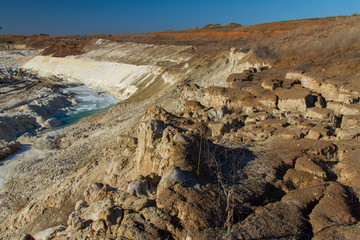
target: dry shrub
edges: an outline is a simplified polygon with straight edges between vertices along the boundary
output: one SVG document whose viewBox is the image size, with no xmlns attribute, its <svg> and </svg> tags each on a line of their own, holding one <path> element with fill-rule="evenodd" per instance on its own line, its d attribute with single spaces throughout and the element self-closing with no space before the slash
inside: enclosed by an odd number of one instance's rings
<svg viewBox="0 0 360 240">
<path fill-rule="evenodd" d="M 202 132 L 200 135 L 200 140 L 198 164 L 198 176 L 200 173 L 200 168 L 204 171 L 204 166 L 200 167 L 201 163 L 204 163 L 214 182 L 216 182 L 218 187 L 224 198 L 226 218 L 223 221 L 223 226 L 229 234 L 233 225 L 236 221 L 235 210 L 237 204 L 235 198 L 235 187 L 242 184 L 244 180 L 243 167 L 250 161 L 254 159 L 252 153 L 245 148 L 237 148 L 233 149 L 211 143 Z"/>
<path fill-rule="evenodd" d="M 296 30 L 273 36 L 261 41 L 256 42 L 252 47 L 260 58 L 261 57 L 273 59 L 278 59 L 296 55 L 319 56 L 327 56 L 336 52 L 345 52 L 355 48 L 360 48 L 360 42 L 360 17 L 358 16 L 351 16 L 353 17 L 341 18 L 343 17 L 336 18 L 331 22 L 325 25 L 318 26 L 309 28 L 299 27 Z"/>
<path fill-rule="evenodd" d="M 257 57 L 268 59 L 276 59 L 278 58 L 276 54 L 271 50 L 269 46 L 264 44 L 260 42 L 256 43 L 255 46 L 253 47 L 254 49 L 255 54 L 256 52 Z"/>
</svg>

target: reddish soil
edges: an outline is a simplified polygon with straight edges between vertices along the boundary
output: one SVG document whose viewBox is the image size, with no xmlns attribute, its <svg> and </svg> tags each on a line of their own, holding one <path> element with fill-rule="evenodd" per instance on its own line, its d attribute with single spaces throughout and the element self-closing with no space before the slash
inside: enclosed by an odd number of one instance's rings
<svg viewBox="0 0 360 240">
<path fill-rule="evenodd" d="M 60 57 L 71 55 L 78 55 L 82 53 L 84 47 L 97 39 L 107 39 L 122 42 L 132 42 L 165 45 L 171 44 L 178 45 L 190 45 L 195 47 L 198 54 L 209 54 L 224 50 L 228 50 L 232 47 L 245 51 L 253 49 L 259 57 L 273 60 L 274 66 L 312 71 L 321 71 L 325 69 L 331 74 L 336 75 L 340 72 L 351 78 L 355 78 L 353 70 L 359 68 L 360 64 L 359 56 L 360 52 L 360 44 L 358 40 L 360 36 L 360 15 L 351 16 L 343 16 L 289 21 L 268 23 L 246 26 L 231 24 L 223 26 L 215 25 L 207 26 L 201 29 L 197 28 L 179 31 L 170 31 L 145 33 L 105 35 L 101 34 L 87 35 L 64 35 L 52 36 L 41 34 L 28 36 L 8 35 L 0 35 L 0 44 L 13 43 L 22 43 L 31 48 L 44 49 L 41 55 L 50 55 Z"/>
<path fill-rule="evenodd" d="M 205 28 L 201 29 L 197 28 L 179 31 L 170 31 L 146 33 L 125 34 L 105 35 L 101 34 L 87 35 L 62 35 L 52 36 L 44 34 L 40 34 L 27 36 L 13 35 L 0 35 L 0 44 L 8 41 L 16 43 L 24 43 L 33 48 L 43 49 L 46 48 L 43 54 L 57 56 L 76 55 L 81 53 L 82 48 L 88 44 L 93 39 L 103 38 L 118 41 L 127 41 L 143 43 L 160 44 L 186 44 L 198 46 L 216 45 L 222 48 L 234 47 L 238 47 L 242 46 L 244 42 L 250 42 L 262 40 L 271 37 L 287 32 L 291 32 L 300 29 L 315 29 L 320 26 L 324 26 L 347 19 L 352 17 L 331 17 L 327 18 L 298 20 L 270 23 L 266 23 L 248 26 L 230 27 L 225 26 L 212 28 L 211 29 Z M 233 40 L 239 40 L 237 44 Z"/>
</svg>

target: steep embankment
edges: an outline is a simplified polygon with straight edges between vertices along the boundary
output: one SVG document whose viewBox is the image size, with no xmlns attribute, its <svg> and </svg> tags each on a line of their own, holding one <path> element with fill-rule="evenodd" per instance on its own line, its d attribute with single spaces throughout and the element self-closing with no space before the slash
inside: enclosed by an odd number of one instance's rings
<svg viewBox="0 0 360 240">
<path fill-rule="evenodd" d="M 209 56 L 208 55 L 202 56 L 197 55 L 196 48 L 187 46 L 163 46 L 144 44 L 111 42 L 107 40 L 98 40 L 84 49 L 85 53 L 79 56 L 62 58 L 58 57 L 40 56 L 35 57 L 24 64 L 23 68 L 38 72 L 41 77 L 58 76 L 73 82 L 83 83 L 89 87 L 109 92 L 119 99 L 124 100 L 128 98 L 136 92 L 142 92 L 151 91 L 151 94 L 155 94 L 176 83 L 189 79 L 199 78 L 213 83 L 224 84 L 223 80 L 229 74 L 233 72 L 240 72 L 252 66 L 258 67 L 268 64 L 262 61 L 258 61 L 254 56 L 253 52 L 246 53 L 236 52 L 235 50 L 219 52 Z"/>
</svg>

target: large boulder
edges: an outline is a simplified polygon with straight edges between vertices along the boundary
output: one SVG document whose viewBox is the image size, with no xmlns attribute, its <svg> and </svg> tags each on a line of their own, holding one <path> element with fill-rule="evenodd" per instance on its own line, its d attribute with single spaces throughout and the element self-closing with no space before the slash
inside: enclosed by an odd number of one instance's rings
<svg viewBox="0 0 360 240">
<path fill-rule="evenodd" d="M 358 239 L 360 235 L 360 228 L 359 224 L 356 224 L 352 225 L 337 225 L 329 227 L 320 231 L 314 235 L 313 240 L 328 240 L 347 239 L 351 240 L 354 239 Z"/>
<path fill-rule="evenodd" d="M 0 140 L 0 160 L 2 160 L 11 155 L 15 153 L 21 149 L 21 144 L 17 141 L 11 141 L 9 142 L 5 140 Z"/>
<path fill-rule="evenodd" d="M 332 109 L 324 108 L 312 107 L 307 109 L 305 117 L 306 116 L 307 118 L 316 119 L 334 119 L 334 112 Z"/>
<path fill-rule="evenodd" d="M 151 173 L 155 173 L 161 176 L 165 173 L 168 168 L 174 165 L 179 166 L 181 169 L 190 171 L 193 170 L 194 162 L 196 154 L 198 143 L 192 133 L 188 134 L 185 128 L 190 128 L 189 125 L 183 124 L 180 119 L 178 119 L 159 108 L 150 109 L 145 115 L 138 129 L 138 146 L 136 150 L 136 167 L 139 173 L 145 176 Z"/>
<path fill-rule="evenodd" d="M 309 216 L 313 228 L 313 232 L 316 234 L 320 231 L 335 225 L 350 225 L 355 223 L 356 219 L 352 215 L 352 211 L 347 204 L 348 200 L 346 191 L 340 184 L 336 183 L 331 183 L 326 189 L 323 196 L 318 203 L 314 208 Z"/>
<path fill-rule="evenodd" d="M 298 207 L 289 203 L 279 202 L 277 203 L 272 203 L 265 206 L 256 208 L 255 212 L 252 214 L 242 222 L 237 224 L 231 229 L 230 234 L 235 239 L 300 239 L 304 239 L 307 234 L 306 220 Z"/>
<path fill-rule="evenodd" d="M 320 94 L 328 101 L 338 101 L 344 103 L 351 103 L 355 101 L 359 97 L 356 92 L 349 92 L 346 86 L 347 82 L 342 79 L 331 79 L 326 76 L 322 74 L 316 73 L 305 73 L 297 71 L 293 71 L 286 74 L 286 78 L 291 79 L 295 79 L 300 81 L 302 86 Z"/>
<path fill-rule="evenodd" d="M 59 226 L 52 227 L 44 230 L 34 235 L 34 238 L 37 240 L 46 240 L 51 239 L 55 237 L 56 237 L 57 233 L 60 232 L 64 231 L 66 228 L 67 227 L 63 225 L 59 225 Z"/>
<path fill-rule="evenodd" d="M 293 111 L 297 111 L 302 113 L 306 113 L 307 108 L 312 107 L 315 105 L 314 97 L 309 89 L 301 88 L 293 88 L 289 89 L 281 88 L 276 88 L 275 93 L 278 97 L 278 105 L 277 105 L 280 110 L 284 112 Z"/>
<path fill-rule="evenodd" d="M 359 198 L 360 196 L 360 150 L 348 150 L 346 153 L 342 154 L 342 157 L 339 163 L 337 164 L 336 169 L 337 172 L 339 177 L 338 181 L 347 186 L 350 186 L 357 195 Z"/>
<path fill-rule="evenodd" d="M 187 173 L 182 171 L 177 167 L 171 167 L 163 176 L 158 186 L 157 192 L 156 205 L 157 207 L 174 218 L 179 220 L 183 227 L 183 232 L 189 232 L 193 234 L 215 226 L 221 226 L 223 219 L 221 203 L 213 200 L 216 198 L 216 193 L 205 188 L 201 188 L 196 182 L 192 176 Z"/>
<path fill-rule="evenodd" d="M 205 92 L 205 97 L 204 102 L 205 106 L 210 107 L 217 107 L 226 106 L 230 109 L 233 109 L 240 108 L 245 101 L 250 99 L 253 98 L 252 94 L 247 91 L 236 88 L 211 87 L 208 87 Z"/>
</svg>

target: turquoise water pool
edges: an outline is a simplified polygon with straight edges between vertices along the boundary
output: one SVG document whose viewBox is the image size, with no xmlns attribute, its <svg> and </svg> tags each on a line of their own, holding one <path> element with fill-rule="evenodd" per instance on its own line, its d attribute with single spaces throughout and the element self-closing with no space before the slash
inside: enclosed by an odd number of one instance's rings
<svg viewBox="0 0 360 240">
<path fill-rule="evenodd" d="M 108 94 L 88 88 L 84 86 L 73 87 L 64 89 L 63 92 L 73 94 L 77 102 L 77 104 L 71 107 L 69 112 L 55 115 L 54 117 L 58 119 L 61 123 L 58 127 L 54 128 L 47 129 L 41 132 L 41 134 L 56 134 L 57 132 L 65 130 L 65 128 L 77 122 L 83 118 L 89 117 L 94 114 L 105 112 L 114 106 L 114 105 L 120 101 Z M 11 160 L 15 158 L 23 159 L 27 157 L 31 152 L 30 145 L 25 145 L 22 150 L 11 156 L 6 159 L 0 163 L 0 169 L 2 164 L 2 163 Z M 4 181 L 4 179 L 0 177 L 0 189 Z"/>
<path fill-rule="evenodd" d="M 88 117 L 94 114 L 99 113 L 105 112 L 115 105 L 120 101 L 108 94 L 91 89 L 84 86 L 80 86 L 76 87 L 69 88 L 62 90 L 66 93 L 74 94 L 76 99 L 78 103 L 74 106 L 70 108 L 71 112 L 54 115 L 61 123 L 60 127 L 68 126 L 77 122 L 83 118 Z"/>
</svg>

